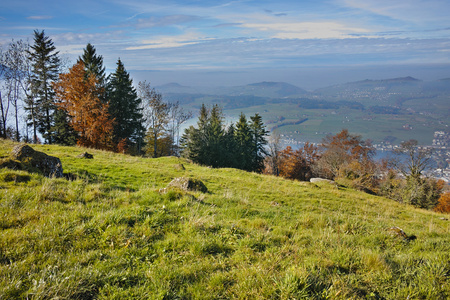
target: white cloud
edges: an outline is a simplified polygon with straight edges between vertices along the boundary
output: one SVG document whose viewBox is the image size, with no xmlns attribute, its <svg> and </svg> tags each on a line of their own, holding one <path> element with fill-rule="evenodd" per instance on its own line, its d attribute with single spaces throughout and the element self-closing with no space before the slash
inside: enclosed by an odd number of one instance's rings
<svg viewBox="0 0 450 300">
<path fill-rule="evenodd" d="M 143 40 L 139 42 L 142 45 L 127 47 L 126 50 L 139 50 L 152 49 L 165 48 L 169 48 L 184 47 L 182 46 L 197 44 L 204 41 L 211 40 L 211 38 L 202 37 L 197 34 L 193 33 L 186 33 L 186 34 L 175 36 L 163 36 L 154 38 L 150 40 Z"/>
<path fill-rule="evenodd" d="M 53 16 L 43 15 L 39 15 L 37 16 L 31 16 L 27 17 L 27 19 L 34 20 L 44 20 L 53 19 Z"/>
<path fill-rule="evenodd" d="M 337 22 L 284 22 L 282 23 L 249 23 L 241 25 L 243 27 L 254 29 L 261 31 L 270 33 L 272 38 L 289 39 L 332 39 L 351 38 L 353 34 L 358 33 L 356 34 L 368 33 L 368 31 L 362 28 L 349 27 Z"/>
</svg>

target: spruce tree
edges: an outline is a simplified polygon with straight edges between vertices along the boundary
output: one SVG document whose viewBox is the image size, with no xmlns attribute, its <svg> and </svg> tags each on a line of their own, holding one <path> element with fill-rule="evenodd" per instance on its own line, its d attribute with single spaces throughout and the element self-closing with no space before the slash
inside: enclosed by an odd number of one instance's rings
<svg viewBox="0 0 450 300">
<path fill-rule="evenodd" d="M 98 85 L 104 88 L 106 81 L 105 68 L 103 65 L 103 58 L 101 55 L 97 55 L 95 47 L 91 44 L 89 42 L 84 50 L 83 55 L 78 58 L 84 63 L 86 72 L 86 77 L 92 74 L 96 77 Z"/>
<path fill-rule="evenodd" d="M 250 117 L 251 121 L 250 124 L 250 128 L 252 136 L 252 163 L 251 167 L 252 171 L 261 172 L 264 167 L 264 160 L 268 153 L 265 148 L 267 141 L 266 136 L 268 136 L 268 131 L 265 130 L 264 124 L 262 121 L 262 117 L 258 114 L 256 114 L 252 117 Z"/>
<path fill-rule="evenodd" d="M 252 161 L 253 157 L 253 146 L 252 142 L 253 140 L 251 130 L 245 115 L 242 112 L 236 126 L 235 134 L 236 152 L 236 160 L 239 169 L 242 169 L 248 171 L 253 171 Z"/>
<path fill-rule="evenodd" d="M 58 78 L 60 64 L 59 53 L 50 38 L 45 35 L 44 31 L 40 31 L 34 30 L 34 43 L 30 48 L 29 55 L 32 66 L 32 71 L 31 84 L 32 96 L 28 99 L 26 108 L 29 113 L 29 119 L 35 120 L 36 128 L 43 136 L 47 143 L 51 144 L 53 140 L 51 131 L 54 121 L 55 104 L 54 99 L 54 93 L 52 85 Z"/>
<path fill-rule="evenodd" d="M 129 75 L 120 59 L 117 61 L 117 67 L 114 73 L 110 77 L 107 90 L 107 96 L 109 103 L 109 110 L 110 118 L 114 120 L 113 141 L 116 144 L 125 139 L 127 139 L 130 143 L 135 145 L 140 143 L 144 132 L 143 121 L 143 117 L 141 105 L 141 100 L 138 96 Z"/>
<path fill-rule="evenodd" d="M 62 145 L 71 146 L 76 144 L 78 136 L 78 133 L 70 126 L 69 121 L 70 117 L 68 116 L 67 112 L 59 108 L 55 110 L 54 117 L 54 124 L 51 129 L 54 140 L 53 141 L 54 143 Z"/>
</svg>

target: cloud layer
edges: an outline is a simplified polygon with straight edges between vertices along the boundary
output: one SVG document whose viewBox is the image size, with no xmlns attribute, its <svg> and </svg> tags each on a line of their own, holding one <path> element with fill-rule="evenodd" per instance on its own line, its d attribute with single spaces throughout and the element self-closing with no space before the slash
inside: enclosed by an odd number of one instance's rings
<svg viewBox="0 0 450 300">
<path fill-rule="evenodd" d="M 44 4 L 29 0 L 3 1 L 0 5 L 0 44 L 8 44 L 12 38 L 32 39 L 32 29 L 44 29 L 53 40 L 60 51 L 74 61 L 88 42 L 92 43 L 103 57 L 108 68 L 113 68 L 119 56 L 129 70 L 160 70 L 270 68 L 278 68 L 338 66 L 358 66 L 382 64 L 450 64 L 450 23 L 448 19 L 450 4 L 447 0 L 341 0 L 303 1 L 283 0 L 275 2 L 266 0 L 208 1 L 150 1 L 138 0 L 64 1 L 48 0 Z"/>
</svg>

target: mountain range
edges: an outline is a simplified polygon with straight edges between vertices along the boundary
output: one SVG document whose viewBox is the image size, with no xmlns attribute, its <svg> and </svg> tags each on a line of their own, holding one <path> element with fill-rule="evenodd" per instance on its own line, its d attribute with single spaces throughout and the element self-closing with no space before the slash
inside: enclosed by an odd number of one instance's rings
<svg viewBox="0 0 450 300">
<path fill-rule="evenodd" d="M 283 82 L 262 82 L 230 87 L 193 87 L 172 83 L 156 87 L 168 102 L 178 102 L 186 109 L 196 112 L 202 104 L 210 105 L 219 104 L 227 117 L 235 118 L 242 112 L 248 115 L 259 113 L 265 121 L 269 130 L 275 130 L 294 143 L 301 141 L 319 141 L 328 134 L 333 134 L 344 128 L 377 142 L 387 141 L 397 143 L 409 139 L 416 139 L 423 144 L 431 144 L 435 131 L 449 131 L 450 99 L 450 78 L 433 81 L 424 81 L 411 77 L 402 77 L 379 80 L 365 80 L 330 86 L 311 91 L 307 91 L 297 86 Z"/>
</svg>

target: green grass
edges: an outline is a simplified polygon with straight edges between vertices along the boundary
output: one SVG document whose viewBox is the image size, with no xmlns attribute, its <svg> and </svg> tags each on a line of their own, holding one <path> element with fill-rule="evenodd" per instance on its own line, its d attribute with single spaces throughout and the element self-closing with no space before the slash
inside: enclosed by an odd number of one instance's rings
<svg viewBox="0 0 450 300">
<path fill-rule="evenodd" d="M 174 157 L 147 159 L 82 148 L 40 145 L 33 148 L 61 158 L 65 173 L 77 174 L 76 180 L 51 179 L 21 171 L 0 169 L 0 299 L 400 299 L 448 299 L 450 295 L 450 221 L 441 219 L 443 215 L 402 205 L 387 199 L 332 185 L 297 182 L 230 169 L 213 169 L 202 167 Z M 208 188 L 208 193 L 182 191 L 174 189 L 165 194 L 160 192 L 174 178 L 183 176 L 202 180 Z M 417 236 L 417 240 L 406 242 L 391 234 L 388 229 L 397 225 L 408 234 Z M 0 157 L 7 157 L 14 143 L 0 140 Z M 85 151 L 95 154 L 93 160 L 80 159 L 75 156 Z M 178 167 L 181 162 L 186 170 Z"/>
</svg>

